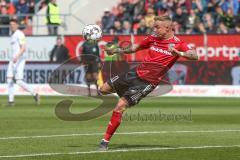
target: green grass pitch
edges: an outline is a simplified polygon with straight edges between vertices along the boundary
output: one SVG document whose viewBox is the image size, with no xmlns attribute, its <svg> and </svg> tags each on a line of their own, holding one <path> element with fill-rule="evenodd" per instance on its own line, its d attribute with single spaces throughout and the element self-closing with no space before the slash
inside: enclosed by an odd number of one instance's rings
<svg viewBox="0 0 240 160">
<path fill-rule="evenodd" d="M 97 148 L 108 123 L 111 113 L 106 114 L 99 118 L 84 122 L 73 122 L 63 121 L 57 118 L 54 111 L 55 106 L 61 99 L 71 99 L 75 101 L 71 109 L 73 113 L 84 112 L 90 110 L 101 102 L 92 98 L 84 97 L 42 97 L 41 105 L 35 105 L 32 98 L 28 96 L 16 97 L 16 105 L 13 107 L 0 106 L 0 159 L 33 160 L 62 160 L 89 159 L 93 160 L 97 159 L 102 160 L 114 159 L 129 160 L 135 159 L 140 160 L 148 160 L 152 159 L 159 160 L 240 160 L 240 98 L 170 98 L 166 97 L 148 98 L 142 100 L 140 104 L 128 110 L 118 131 L 113 137 L 107 152 L 98 152 Z M 3 104 L 7 101 L 7 97 L 3 96 L 0 99 L 0 103 Z M 154 114 L 162 117 L 153 119 Z"/>
</svg>

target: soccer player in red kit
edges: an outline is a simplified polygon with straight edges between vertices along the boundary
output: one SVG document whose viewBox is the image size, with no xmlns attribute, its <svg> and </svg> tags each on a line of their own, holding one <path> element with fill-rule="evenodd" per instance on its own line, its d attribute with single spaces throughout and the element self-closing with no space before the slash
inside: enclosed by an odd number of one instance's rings
<svg viewBox="0 0 240 160">
<path fill-rule="evenodd" d="M 179 57 L 183 57 L 190 60 L 199 60 L 195 50 L 191 48 L 188 44 L 182 41 L 174 35 L 173 26 L 171 19 L 167 16 L 158 16 L 154 18 L 154 24 L 153 28 L 154 34 L 148 36 L 139 44 L 126 49 L 120 48 L 106 48 L 106 52 L 110 55 L 115 54 L 127 54 L 136 52 L 140 50 L 147 49 L 149 50 L 148 54 L 145 58 L 143 62 L 135 69 L 121 75 L 118 75 L 112 78 L 101 87 L 100 92 L 103 94 L 107 94 L 116 92 L 120 98 L 114 109 L 104 137 L 100 143 L 99 150 L 107 150 L 109 142 L 112 136 L 120 124 L 123 112 L 129 107 L 133 106 L 155 89 L 156 86 L 160 83 L 162 78 L 178 59 Z"/>
</svg>

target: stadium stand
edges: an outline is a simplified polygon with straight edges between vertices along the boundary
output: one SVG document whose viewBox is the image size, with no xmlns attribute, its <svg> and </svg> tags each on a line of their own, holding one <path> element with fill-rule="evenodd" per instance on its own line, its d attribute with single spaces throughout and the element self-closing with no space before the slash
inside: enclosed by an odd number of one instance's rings
<svg viewBox="0 0 240 160">
<path fill-rule="evenodd" d="M 102 19 L 102 23 L 103 31 L 107 34 L 125 34 L 123 31 L 123 27 L 126 22 L 130 23 L 135 34 L 140 33 L 149 33 L 151 28 L 154 16 L 160 15 L 164 15 L 169 14 L 174 21 L 175 29 L 176 34 L 189 34 L 212 33 L 240 33 L 240 17 L 239 0 L 182 0 L 178 1 L 174 0 L 121 0 L 118 5 L 113 8 L 111 12 L 105 11 Z M 116 27 L 116 23 L 121 22 L 121 26 Z"/>
<path fill-rule="evenodd" d="M 69 13 L 69 8 L 61 7 L 65 3 L 71 4 L 73 1 L 64 2 L 60 0 L 58 2 L 62 13 L 69 14 L 81 15 L 82 20 L 87 23 L 94 23 L 101 24 L 104 33 L 107 34 L 146 34 L 151 32 L 151 28 L 154 16 L 159 15 L 170 15 L 174 21 L 175 31 L 178 34 L 189 34 L 212 33 L 226 34 L 227 33 L 240 33 L 240 0 L 121 0 L 116 4 L 117 0 L 112 2 L 106 8 L 107 4 L 102 5 L 98 5 L 99 11 L 93 10 L 91 13 L 85 11 L 89 9 L 87 4 L 84 8 L 79 5 L 81 9 L 76 10 L 73 5 L 73 13 Z M 0 0 L 0 35 L 8 35 L 8 30 L 6 26 L 8 24 L 9 18 L 17 18 L 25 29 L 24 31 L 26 35 L 46 34 L 47 32 L 42 33 L 42 32 L 37 33 L 34 29 L 33 22 L 33 16 L 39 13 L 45 14 L 45 10 L 49 0 Z M 65 24 L 75 23 L 71 26 L 79 26 L 79 22 L 76 22 L 76 18 L 67 18 Z M 82 25 L 80 28 L 70 28 L 63 34 L 69 34 L 76 33 L 77 30 L 81 30 Z M 44 17 L 38 19 L 37 25 L 45 25 Z M 89 19 L 90 16 L 96 18 L 91 18 L 91 22 Z M 86 2 L 91 4 L 93 2 Z M 101 9 L 103 11 L 101 16 Z M 115 3 L 114 7 L 111 6 Z"/>
</svg>

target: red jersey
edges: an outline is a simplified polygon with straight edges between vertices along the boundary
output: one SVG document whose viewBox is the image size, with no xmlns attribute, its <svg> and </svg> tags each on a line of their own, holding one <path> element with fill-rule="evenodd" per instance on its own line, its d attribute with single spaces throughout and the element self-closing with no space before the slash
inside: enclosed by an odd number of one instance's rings
<svg viewBox="0 0 240 160">
<path fill-rule="evenodd" d="M 140 47 L 144 49 L 149 49 L 148 55 L 147 55 L 142 63 L 138 66 L 136 70 L 138 75 L 140 78 L 149 82 L 152 84 L 157 85 L 160 83 L 161 79 L 167 72 L 177 60 L 180 56 L 171 55 L 173 54 L 167 50 L 171 47 L 175 48 L 179 51 L 186 52 L 186 51 L 191 49 L 187 44 L 175 36 L 173 38 L 166 40 L 162 40 L 158 38 L 158 37 L 154 35 L 151 35 L 147 37 L 140 43 Z"/>
</svg>

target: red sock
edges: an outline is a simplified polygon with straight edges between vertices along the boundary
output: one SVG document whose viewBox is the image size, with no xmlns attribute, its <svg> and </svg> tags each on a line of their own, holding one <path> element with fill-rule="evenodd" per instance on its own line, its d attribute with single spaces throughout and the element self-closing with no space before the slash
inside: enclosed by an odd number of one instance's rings
<svg viewBox="0 0 240 160">
<path fill-rule="evenodd" d="M 114 133 L 120 124 L 121 122 L 122 114 L 121 112 L 117 112 L 113 111 L 111 119 L 108 125 L 107 129 L 105 133 L 104 140 L 109 141 L 110 141 L 111 138 Z"/>
</svg>

